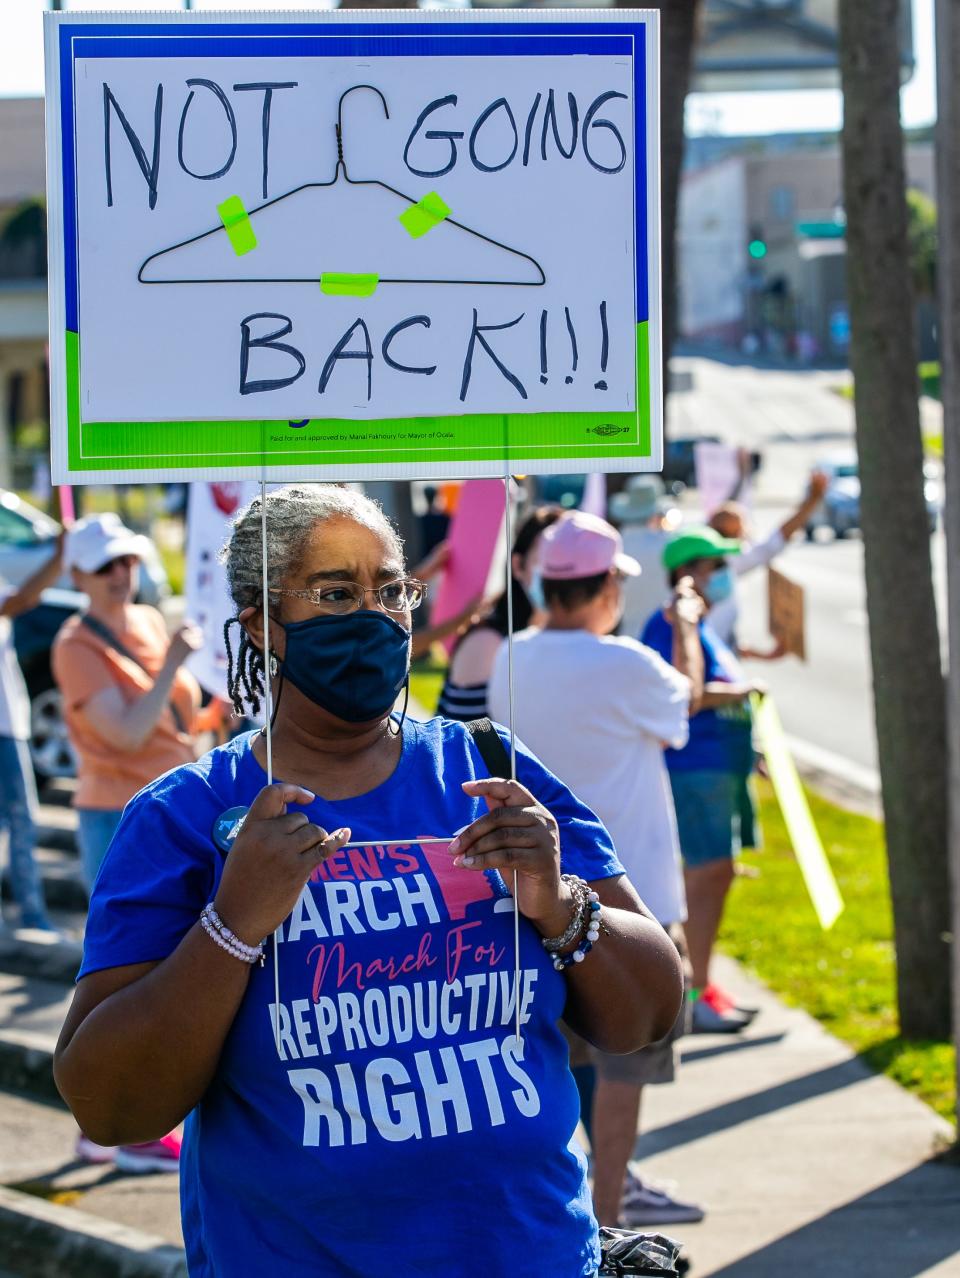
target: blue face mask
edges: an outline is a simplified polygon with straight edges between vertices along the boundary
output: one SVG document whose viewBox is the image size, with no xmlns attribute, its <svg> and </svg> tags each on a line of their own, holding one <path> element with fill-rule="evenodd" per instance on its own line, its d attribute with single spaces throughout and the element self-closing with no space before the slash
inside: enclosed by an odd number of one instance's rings
<svg viewBox="0 0 960 1278">
<path fill-rule="evenodd" d="M 534 610 L 547 611 L 547 605 L 544 593 L 542 579 L 539 573 L 534 572 L 531 579 L 529 586 L 525 588 L 527 596 Z"/>
<path fill-rule="evenodd" d="M 404 685 L 409 671 L 411 634 L 394 619 L 379 611 L 362 610 L 344 615 L 320 616 L 285 625 L 286 655 L 280 666 L 284 677 L 310 701 L 340 719 L 354 724 L 373 721 L 390 710 Z"/>
<path fill-rule="evenodd" d="M 707 601 L 711 606 L 719 603 L 729 598 L 734 590 L 734 576 L 732 571 L 728 566 L 714 571 L 707 581 L 704 593 Z"/>
</svg>

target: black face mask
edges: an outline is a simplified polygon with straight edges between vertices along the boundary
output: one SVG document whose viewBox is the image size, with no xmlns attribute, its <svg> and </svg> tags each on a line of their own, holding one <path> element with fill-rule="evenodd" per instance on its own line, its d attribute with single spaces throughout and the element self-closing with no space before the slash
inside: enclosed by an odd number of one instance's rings
<svg viewBox="0 0 960 1278">
<path fill-rule="evenodd" d="M 361 610 L 344 615 L 320 616 L 284 625 L 286 637 L 286 657 L 279 663 L 284 677 L 313 703 L 346 722 L 355 723 L 369 722 L 389 712 L 407 679 L 410 663 L 411 634 L 394 619 L 379 611 Z"/>
</svg>

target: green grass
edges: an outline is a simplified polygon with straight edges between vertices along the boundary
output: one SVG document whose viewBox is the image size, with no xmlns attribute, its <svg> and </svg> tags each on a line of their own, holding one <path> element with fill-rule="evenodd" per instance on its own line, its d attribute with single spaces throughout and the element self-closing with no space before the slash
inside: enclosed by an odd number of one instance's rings
<svg viewBox="0 0 960 1278">
<path fill-rule="evenodd" d="M 939 361 L 926 361 L 918 364 L 918 375 L 921 394 L 937 399 L 941 398 L 941 367 Z M 831 390 L 839 396 L 852 401 L 854 397 L 854 386 L 852 380 L 844 383 L 831 386 Z"/>
<path fill-rule="evenodd" d="M 766 847 L 761 853 L 744 853 L 743 863 L 759 872 L 756 878 L 739 877 L 735 883 L 719 938 L 722 950 L 743 963 L 789 1004 L 804 1009 L 863 1057 L 865 1062 L 913 1092 L 949 1121 L 955 1121 L 955 1054 L 950 1042 L 909 1042 L 900 1037 L 897 1017 L 892 919 L 882 825 L 868 817 L 850 813 L 808 792 L 812 812 L 845 902 L 845 910 L 828 933 L 820 929 L 769 783 L 760 782 L 760 811 Z"/>
<path fill-rule="evenodd" d="M 429 715 L 435 712 L 445 674 L 445 667 L 429 657 L 414 664 L 411 669 L 410 682 L 410 694 Z"/>
</svg>

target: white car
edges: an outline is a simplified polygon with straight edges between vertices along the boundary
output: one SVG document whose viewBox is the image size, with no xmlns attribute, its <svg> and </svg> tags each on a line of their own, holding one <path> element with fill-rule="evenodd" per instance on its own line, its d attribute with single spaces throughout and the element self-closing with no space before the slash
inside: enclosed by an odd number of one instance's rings
<svg viewBox="0 0 960 1278">
<path fill-rule="evenodd" d="M 852 531 L 860 528 L 860 497 L 861 489 L 857 454 L 851 451 L 832 455 L 813 468 L 828 475 L 830 482 L 821 504 L 807 523 L 805 531 L 808 540 L 813 541 L 818 528 L 829 528 L 837 539 L 843 539 Z M 936 531 L 942 502 L 942 483 L 936 463 L 927 462 L 924 467 L 924 493 L 930 535 Z"/>
</svg>

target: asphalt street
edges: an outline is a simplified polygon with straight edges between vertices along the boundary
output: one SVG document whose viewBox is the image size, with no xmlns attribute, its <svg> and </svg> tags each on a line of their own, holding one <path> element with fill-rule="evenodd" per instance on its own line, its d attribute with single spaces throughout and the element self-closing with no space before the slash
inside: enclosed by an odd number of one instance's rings
<svg viewBox="0 0 960 1278">
<path fill-rule="evenodd" d="M 804 664 L 793 658 L 750 665 L 751 672 L 769 684 L 798 757 L 827 770 L 845 766 L 852 781 L 876 789 L 876 751 L 862 544 L 856 535 L 841 541 L 796 539 L 778 561 L 778 567 L 806 589 L 808 661 Z M 811 469 L 837 452 L 853 448 L 854 417 L 851 404 L 832 389 L 849 378 L 843 373 L 785 371 L 723 363 L 697 356 L 675 360 L 680 388 L 667 399 L 671 436 L 712 434 L 730 443 L 762 451 L 763 463 L 754 491 L 755 532 L 761 537 L 782 522 L 802 495 Z M 742 580 L 740 640 L 758 649 L 768 648 L 766 572 L 761 569 Z M 942 619 L 944 615 L 944 539 L 939 531 L 932 540 L 934 575 Z M 935 429 L 938 406 L 926 400 L 921 407 L 929 428 Z M 697 493 L 690 492 L 684 502 L 692 517 L 697 507 Z"/>
</svg>

